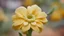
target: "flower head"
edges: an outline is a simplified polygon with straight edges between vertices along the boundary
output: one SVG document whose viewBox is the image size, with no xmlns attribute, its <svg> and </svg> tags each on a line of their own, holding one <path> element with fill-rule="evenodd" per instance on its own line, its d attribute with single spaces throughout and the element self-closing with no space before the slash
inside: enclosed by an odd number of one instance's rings
<svg viewBox="0 0 64 36">
<path fill-rule="evenodd" d="M 47 18 L 46 20 L 47 14 L 44 12 L 42 12 L 41 8 L 36 5 L 31 5 L 33 6 L 28 6 L 27 8 L 23 7 L 20 7 L 16 9 L 15 14 L 14 16 L 13 14 L 13 28 L 16 30 L 22 30 L 20 31 L 25 32 L 29 30 L 30 28 L 35 31 L 40 32 L 41 32 L 43 28 L 43 24 L 47 22 Z"/>
</svg>

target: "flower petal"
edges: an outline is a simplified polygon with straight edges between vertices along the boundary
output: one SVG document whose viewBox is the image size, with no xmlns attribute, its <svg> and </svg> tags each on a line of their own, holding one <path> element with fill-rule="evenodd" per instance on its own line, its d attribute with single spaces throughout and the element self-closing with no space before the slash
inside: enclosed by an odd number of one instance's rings
<svg viewBox="0 0 64 36">
<path fill-rule="evenodd" d="M 28 25 L 28 22 L 24 22 L 24 24 L 23 22 L 24 26 Z"/>
<path fill-rule="evenodd" d="M 33 9 L 29 6 L 27 8 L 27 13 L 30 15 Z"/>
<path fill-rule="evenodd" d="M 45 23 L 44 24 L 48 22 L 49 21 L 45 18 L 40 18 L 35 21 L 38 21 Z"/>
<path fill-rule="evenodd" d="M 41 8 L 40 7 L 36 5 L 32 5 L 31 8 L 34 10 L 32 11 L 36 10 L 34 11 L 40 11 L 41 13 Z"/>
<path fill-rule="evenodd" d="M 21 22 L 25 22 L 26 20 L 22 18 L 20 18 L 15 15 L 13 15 L 12 18 L 13 22 L 17 22 L 17 21 Z"/>
<path fill-rule="evenodd" d="M 31 25 L 35 26 L 36 24 L 36 22 L 32 22 Z"/>
<path fill-rule="evenodd" d="M 32 13 L 33 15 L 37 16 L 39 12 L 40 13 L 42 11 L 40 7 L 36 5 L 31 6 L 32 10 L 33 8 Z"/>
<path fill-rule="evenodd" d="M 20 25 L 25 21 L 21 19 L 18 19 L 13 21 L 13 25 L 16 26 Z"/>
<path fill-rule="evenodd" d="M 17 19 L 18 19 L 16 15 L 13 15 L 12 18 L 13 21 Z"/>
<path fill-rule="evenodd" d="M 28 9 L 29 14 L 37 15 L 39 11 L 40 12 L 41 12 L 41 8 L 36 5 L 32 5 L 34 6 L 30 6 L 26 9 Z"/>
<path fill-rule="evenodd" d="M 17 16 L 21 17 L 22 19 L 25 15 L 26 17 L 27 9 L 26 8 L 21 6 L 22 7 L 17 8 L 15 12 Z"/>
<path fill-rule="evenodd" d="M 48 21 L 45 17 L 42 21 L 44 24 L 48 22 Z"/>
<path fill-rule="evenodd" d="M 14 26 L 13 24 L 12 28 L 16 30 L 18 30 L 22 28 L 23 26 L 23 24 L 21 25 Z"/>
<path fill-rule="evenodd" d="M 43 28 L 43 24 L 40 22 L 36 22 L 37 23 L 36 26 L 40 27 L 38 28 Z"/>
<path fill-rule="evenodd" d="M 48 15 L 44 12 L 40 12 L 37 17 L 38 18 L 46 18 L 47 16 Z"/>
<path fill-rule="evenodd" d="M 31 27 L 34 31 L 39 32 L 40 32 L 40 29 L 36 26 L 31 25 Z"/>
<path fill-rule="evenodd" d="M 23 24 L 21 23 L 23 22 L 17 21 L 15 22 L 11 25 L 16 26 Z"/>
<path fill-rule="evenodd" d="M 26 26 L 23 26 L 22 28 L 22 32 L 25 32 L 29 30 L 30 28 L 30 24 Z"/>
</svg>

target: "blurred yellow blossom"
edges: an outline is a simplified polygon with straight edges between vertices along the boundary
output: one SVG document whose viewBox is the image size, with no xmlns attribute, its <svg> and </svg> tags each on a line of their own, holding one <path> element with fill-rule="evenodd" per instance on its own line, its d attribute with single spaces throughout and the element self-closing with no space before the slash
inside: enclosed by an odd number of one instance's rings
<svg viewBox="0 0 64 36">
<path fill-rule="evenodd" d="M 56 11 L 58 10 L 55 11 L 51 14 L 50 19 L 53 21 L 58 21 L 62 19 L 62 17 L 60 13 L 59 12 L 61 11 Z"/>
<path fill-rule="evenodd" d="M 15 14 L 15 16 L 14 14 L 12 20 L 13 18 L 13 25 L 12 25 L 15 30 L 21 30 L 22 32 L 26 32 L 27 31 L 31 28 L 33 30 L 37 32 L 41 32 L 43 28 L 43 24 L 47 22 L 49 20 L 46 19 L 47 15 L 44 11 L 43 13 L 40 7 L 36 5 L 31 5 L 33 6 L 29 6 L 26 8 L 22 6 L 16 9 Z"/>
<path fill-rule="evenodd" d="M 8 20 L 7 15 L 6 17 L 2 8 L 0 8 L 0 21 L 6 22 Z"/>
<path fill-rule="evenodd" d="M 52 21 L 57 21 L 61 20 L 64 16 L 64 9 L 62 7 L 61 3 L 57 2 L 53 2 L 51 6 L 54 7 L 56 7 L 56 11 L 55 9 L 54 11 L 51 15 L 51 17 L 50 17 Z"/>
<path fill-rule="evenodd" d="M 25 0 L 24 2 L 24 6 L 27 6 L 25 7 L 30 6 L 34 4 L 34 0 Z"/>
<path fill-rule="evenodd" d="M 59 13 L 61 13 L 61 14 L 64 19 L 64 9 L 63 8 L 59 8 Z"/>
</svg>

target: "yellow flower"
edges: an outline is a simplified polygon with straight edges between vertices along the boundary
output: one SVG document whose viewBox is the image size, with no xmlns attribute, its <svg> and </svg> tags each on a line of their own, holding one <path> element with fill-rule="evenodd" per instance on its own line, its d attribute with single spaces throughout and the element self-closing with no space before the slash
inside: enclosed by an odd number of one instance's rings
<svg viewBox="0 0 64 36">
<path fill-rule="evenodd" d="M 56 21 L 58 21 L 62 19 L 63 17 L 64 19 L 64 10 L 61 4 L 62 3 L 56 2 L 55 1 L 52 5 L 52 7 L 56 7 L 58 9 L 55 11 L 54 12 L 51 16 L 51 20 Z M 56 15 L 55 16 L 55 14 L 56 14 Z"/>
<path fill-rule="evenodd" d="M 22 32 L 26 32 L 27 31 L 31 28 L 33 30 L 37 32 L 41 32 L 43 28 L 43 24 L 47 22 L 49 20 L 46 19 L 47 15 L 45 12 L 42 12 L 41 8 L 36 5 L 31 5 L 33 6 L 28 6 L 27 8 L 23 7 L 22 6 L 16 9 L 15 14 L 14 16 L 13 14 L 13 25 L 12 25 L 15 30 L 21 30 Z"/>
<path fill-rule="evenodd" d="M 61 12 L 61 14 L 64 19 L 64 9 L 63 8 L 59 8 L 60 13 L 59 11 L 60 14 Z"/>
<path fill-rule="evenodd" d="M 26 6 L 30 6 L 34 4 L 34 0 L 25 0 L 24 5 L 24 6 L 28 7 Z"/>
<path fill-rule="evenodd" d="M 58 10 L 54 11 L 51 15 L 50 19 L 53 21 L 58 21 L 62 19 L 62 17 L 60 13 L 59 12 L 61 11 L 56 11 Z"/>
<path fill-rule="evenodd" d="M 8 20 L 7 16 L 4 15 L 4 12 L 2 8 L 0 8 L 0 21 L 6 22 Z"/>
</svg>

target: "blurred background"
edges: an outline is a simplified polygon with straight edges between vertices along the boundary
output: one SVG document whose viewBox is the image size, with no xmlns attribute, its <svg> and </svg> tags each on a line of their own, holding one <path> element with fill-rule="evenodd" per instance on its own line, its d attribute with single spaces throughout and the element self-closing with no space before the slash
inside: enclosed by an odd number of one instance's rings
<svg viewBox="0 0 64 36">
<path fill-rule="evenodd" d="M 4 13 L 7 17 L 8 21 L 6 23 L 2 23 L 2 25 L 0 22 L 0 36 L 19 36 L 18 33 L 17 31 L 16 33 L 16 31 L 12 29 L 12 18 L 11 18 L 15 11 L 15 9 L 21 6 L 26 6 L 24 7 L 30 6 L 34 4 L 37 4 L 40 8 L 41 6 L 42 11 L 43 11 L 48 14 L 48 13 L 52 11 L 52 12 L 50 15 L 48 15 L 47 19 L 48 17 L 48 22 L 44 27 L 44 31 L 43 29 L 42 33 L 39 33 L 33 32 L 33 36 L 64 36 L 64 0 L 0 0 L 0 12 L 4 12 Z M 53 10 L 51 9 L 55 8 L 55 10 L 51 11 Z M 25 36 L 25 35 L 24 34 L 24 36 Z"/>
</svg>

